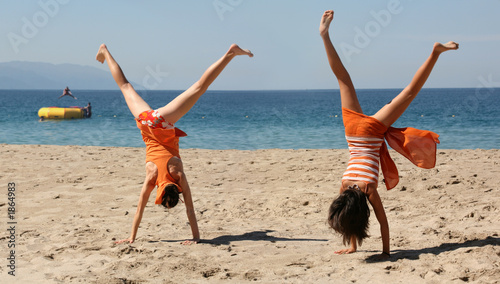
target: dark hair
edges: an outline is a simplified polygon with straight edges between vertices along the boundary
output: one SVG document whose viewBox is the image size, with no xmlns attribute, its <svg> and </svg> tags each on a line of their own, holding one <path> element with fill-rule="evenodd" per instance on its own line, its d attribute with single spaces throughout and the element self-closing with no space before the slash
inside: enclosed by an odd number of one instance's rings
<svg viewBox="0 0 500 284">
<path fill-rule="evenodd" d="M 328 222 L 331 228 L 343 236 L 343 243 L 349 245 L 352 235 L 356 237 L 359 244 L 361 245 L 363 240 L 369 236 L 368 233 L 370 210 L 367 203 L 367 196 L 361 190 L 352 188 L 350 187 L 340 194 L 332 203 L 329 209 Z"/>
<path fill-rule="evenodd" d="M 179 200 L 179 192 L 178 187 L 174 184 L 169 184 L 165 186 L 164 191 L 164 195 L 163 195 L 161 204 L 166 207 L 168 208 L 172 208 L 176 206 Z"/>
</svg>

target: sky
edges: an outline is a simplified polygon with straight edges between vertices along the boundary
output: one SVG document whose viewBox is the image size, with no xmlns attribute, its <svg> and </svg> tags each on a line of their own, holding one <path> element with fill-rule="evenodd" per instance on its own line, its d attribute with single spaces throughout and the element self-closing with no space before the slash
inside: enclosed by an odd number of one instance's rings
<svg viewBox="0 0 500 284">
<path fill-rule="evenodd" d="M 255 53 L 254 58 L 236 57 L 209 89 L 216 90 L 337 89 L 338 85 L 329 67 L 318 28 L 324 10 L 333 9 L 335 14 L 330 33 L 333 43 L 357 88 L 404 88 L 430 53 L 434 42 L 457 41 L 461 50 L 446 53 L 441 56 L 425 87 L 433 88 L 466 87 L 500 87 L 500 0 L 422 0 L 418 1 L 406 0 L 335 1 L 331 0 L 153 0 L 145 1 L 109 0 L 103 1 L 53 0 L 0 1 L 0 62 L 19 61 L 31 61 L 57 64 L 68 63 L 97 67 L 108 72 L 107 66 L 94 61 L 100 43 L 105 43 L 130 80 L 151 89 L 185 90 L 199 78 L 208 67 L 225 53 L 233 42 Z"/>
</svg>

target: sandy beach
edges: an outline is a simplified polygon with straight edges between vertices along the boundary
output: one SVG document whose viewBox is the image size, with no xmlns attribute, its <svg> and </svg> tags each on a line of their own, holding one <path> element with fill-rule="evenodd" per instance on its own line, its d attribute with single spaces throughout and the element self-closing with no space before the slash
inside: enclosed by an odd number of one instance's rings
<svg viewBox="0 0 500 284">
<path fill-rule="evenodd" d="M 500 190 L 498 186 L 500 150 L 438 150 L 437 166 L 430 170 L 419 169 L 395 152 L 390 152 L 399 168 L 400 184 L 389 192 L 381 182 L 379 190 L 390 224 L 392 257 L 389 261 L 373 262 L 373 256 L 381 252 L 381 242 L 378 222 L 372 213 L 370 236 L 354 255 L 334 255 L 333 251 L 343 247 L 341 238 L 330 230 L 326 223 L 328 206 L 337 194 L 348 156 L 348 150 L 260 150 L 254 151 L 181 149 L 184 166 L 192 190 L 202 241 L 198 245 L 184 246 L 179 242 L 192 237 L 183 204 L 169 210 L 154 205 L 154 193 L 150 199 L 135 243 L 115 245 L 114 240 L 128 238 L 144 175 L 145 148 L 18 145 L 0 145 L 2 198 L 0 204 L 2 229 L 0 235 L 1 252 L 0 283 L 239 283 L 243 282 L 288 283 L 497 283 L 500 276 Z M 8 203 L 8 188 L 15 192 L 15 205 Z M 15 208 L 12 221 L 7 218 L 10 206 Z M 9 267 L 12 250 L 15 257 L 15 267 Z M 16 276 L 8 275 L 13 269 Z"/>
</svg>

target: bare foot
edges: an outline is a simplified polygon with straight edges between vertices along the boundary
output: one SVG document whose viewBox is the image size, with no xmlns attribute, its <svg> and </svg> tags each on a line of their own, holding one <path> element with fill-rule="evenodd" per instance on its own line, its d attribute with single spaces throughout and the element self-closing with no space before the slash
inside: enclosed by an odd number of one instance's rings
<svg viewBox="0 0 500 284">
<path fill-rule="evenodd" d="M 459 44 L 455 42 L 451 41 L 450 42 L 443 44 L 439 43 L 435 43 L 434 46 L 434 51 L 441 53 L 450 50 L 456 50 L 459 48 Z"/>
<path fill-rule="evenodd" d="M 105 59 L 105 52 L 108 52 L 107 47 L 105 44 L 102 44 L 100 47 L 96 56 L 96 60 L 100 62 L 100 63 L 104 63 Z"/>
<path fill-rule="evenodd" d="M 250 50 L 240 48 L 238 45 L 234 44 L 232 44 L 229 49 L 227 53 L 230 55 L 235 55 L 233 56 L 242 55 L 248 55 L 249 57 L 253 57 L 253 55 Z"/>
<path fill-rule="evenodd" d="M 328 10 L 326 11 L 325 11 L 321 19 L 319 30 L 320 31 L 320 35 L 323 36 L 327 34 L 329 29 L 330 23 L 332 22 L 334 13 L 333 10 Z"/>
</svg>

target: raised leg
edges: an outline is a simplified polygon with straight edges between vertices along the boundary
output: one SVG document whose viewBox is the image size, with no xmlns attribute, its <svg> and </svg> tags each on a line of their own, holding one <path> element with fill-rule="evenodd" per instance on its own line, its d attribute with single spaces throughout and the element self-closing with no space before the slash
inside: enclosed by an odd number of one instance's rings
<svg viewBox="0 0 500 284">
<path fill-rule="evenodd" d="M 409 85 L 397 96 L 389 103 L 380 109 L 373 117 L 377 119 L 389 127 L 391 125 L 401 116 L 422 88 L 429 76 L 440 54 L 445 51 L 458 49 L 459 45 L 454 42 L 450 42 L 443 44 L 439 43 L 435 43 L 431 54 L 423 64 L 417 71 Z"/>
<path fill-rule="evenodd" d="M 152 108 L 137 94 L 132 85 L 129 83 L 120 67 L 111 55 L 107 48 L 105 44 L 102 44 L 99 49 L 95 59 L 104 64 L 104 61 L 107 61 L 109 68 L 113 77 L 123 94 L 127 104 L 134 117 L 138 118 L 139 114 Z"/>
<path fill-rule="evenodd" d="M 184 92 L 178 96 L 164 107 L 158 109 L 159 113 L 165 118 L 165 120 L 171 123 L 175 123 L 191 109 L 197 101 L 224 69 L 227 65 L 235 56 L 242 55 L 247 55 L 253 58 L 253 54 L 248 50 L 241 49 L 237 44 L 233 44 L 225 54 L 208 68 L 197 82 Z"/>
<path fill-rule="evenodd" d="M 338 81 L 341 98 L 341 103 L 342 107 L 361 113 L 363 112 L 360 105 L 352 82 L 350 76 L 341 61 L 329 37 L 329 26 L 333 19 L 334 11 L 329 10 L 325 11 L 321 19 L 319 30 L 324 43 L 325 48 L 330 66 Z"/>
</svg>

